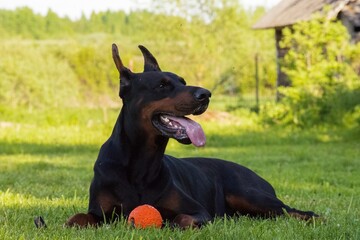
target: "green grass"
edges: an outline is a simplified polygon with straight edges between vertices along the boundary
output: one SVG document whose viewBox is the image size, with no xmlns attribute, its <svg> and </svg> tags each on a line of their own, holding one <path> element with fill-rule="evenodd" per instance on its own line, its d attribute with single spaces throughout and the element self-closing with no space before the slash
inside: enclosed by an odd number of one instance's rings
<svg viewBox="0 0 360 240">
<path fill-rule="evenodd" d="M 77 109 L 22 111 L 13 111 L 0 108 L 0 239 L 360 239 L 360 138 L 351 131 L 321 129 L 313 130 L 268 129 L 254 123 L 255 118 L 251 114 L 241 117 L 239 112 L 235 115 L 213 113 L 211 119 L 199 118 L 207 135 L 207 144 L 205 148 L 198 149 L 191 146 L 181 145 L 171 140 L 166 153 L 179 157 L 188 156 L 204 156 L 217 157 L 234 161 L 251 168 L 273 184 L 279 197 L 288 204 L 299 209 L 313 210 L 321 215 L 327 220 L 308 223 L 285 217 L 281 217 L 273 220 L 253 219 L 242 216 L 236 219 L 218 219 L 199 230 L 158 229 L 138 230 L 129 228 L 123 221 L 95 229 L 64 229 L 63 224 L 69 216 L 77 212 L 85 212 L 88 204 L 88 189 L 92 176 L 92 168 L 100 146 L 108 138 L 119 110 Z M 33 220 L 35 216 L 43 216 L 48 226 L 46 229 L 36 229 Z"/>
</svg>

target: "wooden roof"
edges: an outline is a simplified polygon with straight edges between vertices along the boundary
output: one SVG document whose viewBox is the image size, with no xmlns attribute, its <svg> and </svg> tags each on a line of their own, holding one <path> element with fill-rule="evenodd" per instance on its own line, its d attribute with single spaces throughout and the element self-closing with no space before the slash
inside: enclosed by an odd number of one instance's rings
<svg viewBox="0 0 360 240">
<path fill-rule="evenodd" d="M 288 26 L 293 24 L 301 20 L 309 20 L 314 13 L 320 11 L 327 5 L 331 5 L 331 11 L 328 13 L 330 17 L 334 17 L 338 15 L 349 2 L 354 3 L 354 1 L 357 6 L 360 0 L 283 0 L 275 6 L 252 27 L 255 29 L 262 29 L 282 27 Z"/>
<path fill-rule="evenodd" d="M 341 14 L 345 16 L 354 26 L 359 27 L 360 27 L 360 0 L 352 0 L 341 10 Z"/>
</svg>

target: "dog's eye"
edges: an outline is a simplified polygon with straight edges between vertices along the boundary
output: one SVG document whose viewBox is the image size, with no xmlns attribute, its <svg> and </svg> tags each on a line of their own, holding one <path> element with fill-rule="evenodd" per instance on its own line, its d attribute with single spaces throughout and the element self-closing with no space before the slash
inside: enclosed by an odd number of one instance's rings
<svg viewBox="0 0 360 240">
<path fill-rule="evenodd" d="M 170 84 L 169 81 L 165 80 L 163 80 L 163 82 L 162 80 L 158 86 L 159 89 L 162 89 L 167 87 L 171 85 Z"/>
</svg>

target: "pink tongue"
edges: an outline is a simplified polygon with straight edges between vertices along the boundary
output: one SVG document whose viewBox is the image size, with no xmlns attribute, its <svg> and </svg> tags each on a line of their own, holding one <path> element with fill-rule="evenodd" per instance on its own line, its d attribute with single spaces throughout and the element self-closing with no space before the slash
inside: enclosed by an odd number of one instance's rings
<svg viewBox="0 0 360 240">
<path fill-rule="evenodd" d="M 204 132 L 200 125 L 196 122 L 188 118 L 184 117 L 179 117 L 169 116 L 165 116 L 168 118 L 172 120 L 177 122 L 184 127 L 185 127 L 186 131 L 187 134 L 192 143 L 193 144 L 198 147 L 201 147 L 205 145 L 206 139 Z"/>
</svg>

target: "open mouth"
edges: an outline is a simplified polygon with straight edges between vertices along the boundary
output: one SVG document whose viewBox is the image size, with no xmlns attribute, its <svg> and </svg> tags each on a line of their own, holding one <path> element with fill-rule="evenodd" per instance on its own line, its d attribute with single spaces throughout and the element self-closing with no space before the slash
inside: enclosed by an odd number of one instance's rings
<svg viewBox="0 0 360 240">
<path fill-rule="evenodd" d="M 154 126 L 165 136 L 170 137 L 175 139 L 181 143 L 185 144 L 189 144 L 191 143 L 196 146 L 200 147 L 205 145 L 206 139 L 204 132 L 200 125 L 196 122 L 184 116 L 173 116 L 165 113 L 161 113 L 154 116 L 152 121 Z"/>
</svg>

